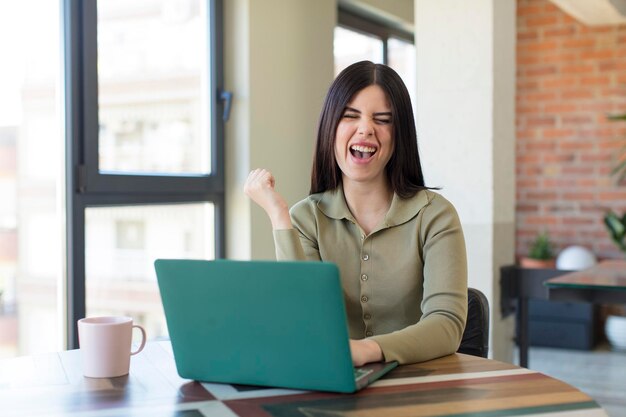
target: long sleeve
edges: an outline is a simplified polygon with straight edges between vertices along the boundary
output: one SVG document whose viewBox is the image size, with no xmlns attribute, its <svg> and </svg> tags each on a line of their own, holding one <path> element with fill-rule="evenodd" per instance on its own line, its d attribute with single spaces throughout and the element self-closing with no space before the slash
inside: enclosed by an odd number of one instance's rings
<svg viewBox="0 0 626 417">
<path fill-rule="evenodd" d="M 425 207 L 420 226 L 420 231 L 424 264 L 423 271 L 423 297 L 421 301 L 422 316 L 417 323 L 391 333 L 372 337 L 379 343 L 387 360 L 397 360 L 401 363 L 420 362 L 453 353 L 458 349 L 464 329 L 467 313 L 467 267 L 465 243 L 459 219 L 451 205 L 432 202 L 429 206 Z M 444 199 L 437 195 L 434 199 Z"/>
<path fill-rule="evenodd" d="M 305 211 L 303 215 L 299 216 L 293 213 L 300 211 L 299 208 L 306 204 L 306 199 L 295 206 L 290 212 L 291 217 L 294 228 L 273 231 L 273 235 L 277 260 L 321 260 L 317 240 L 317 236 L 313 233 L 305 234 L 304 230 L 315 229 L 315 220 L 313 216 L 308 215 L 309 211 Z"/>
</svg>

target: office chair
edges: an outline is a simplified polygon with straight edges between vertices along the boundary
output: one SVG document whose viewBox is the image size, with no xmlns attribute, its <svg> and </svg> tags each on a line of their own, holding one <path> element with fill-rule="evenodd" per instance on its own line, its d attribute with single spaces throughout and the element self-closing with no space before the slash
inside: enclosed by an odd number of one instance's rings
<svg viewBox="0 0 626 417">
<path fill-rule="evenodd" d="M 487 358 L 489 346 L 489 304 L 487 299 L 481 291 L 473 288 L 468 288 L 468 309 L 466 325 L 460 346 L 457 352 L 481 357 Z"/>
</svg>

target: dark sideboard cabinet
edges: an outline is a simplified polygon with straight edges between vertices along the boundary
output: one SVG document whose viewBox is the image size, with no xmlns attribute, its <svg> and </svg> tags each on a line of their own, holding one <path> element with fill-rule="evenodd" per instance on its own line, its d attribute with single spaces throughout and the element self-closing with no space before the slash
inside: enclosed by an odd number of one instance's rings
<svg viewBox="0 0 626 417">
<path fill-rule="evenodd" d="M 517 341 L 520 346 L 539 346 L 587 350 L 592 349 L 597 341 L 596 321 L 598 314 L 598 306 L 590 303 L 578 302 L 565 302 L 549 301 L 547 288 L 542 284 L 548 279 L 570 272 L 556 269 L 528 269 L 512 265 L 502 267 L 500 279 L 502 295 L 501 306 L 503 317 L 516 311 L 517 321 Z"/>
</svg>

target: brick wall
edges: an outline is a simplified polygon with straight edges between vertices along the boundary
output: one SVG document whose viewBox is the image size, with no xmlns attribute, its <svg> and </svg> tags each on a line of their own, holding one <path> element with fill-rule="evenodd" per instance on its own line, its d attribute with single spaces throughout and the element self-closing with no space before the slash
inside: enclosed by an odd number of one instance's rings
<svg viewBox="0 0 626 417">
<path fill-rule="evenodd" d="M 626 145 L 626 122 L 608 122 L 606 115 L 626 111 L 626 25 L 594 27 L 587 27 L 570 17 L 547 0 L 517 0 L 517 61 L 516 224 L 516 252 L 518 256 L 527 254 L 529 245 L 539 231 L 548 230 L 557 250 L 574 244 L 586 246 L 601 258 L 623 256 L 611 242 L 602 220 L 604 213 L 609 209 L 626 213 L 626 184 L 617 184 L 610 174 L 619 149 Z"/>
</svg>

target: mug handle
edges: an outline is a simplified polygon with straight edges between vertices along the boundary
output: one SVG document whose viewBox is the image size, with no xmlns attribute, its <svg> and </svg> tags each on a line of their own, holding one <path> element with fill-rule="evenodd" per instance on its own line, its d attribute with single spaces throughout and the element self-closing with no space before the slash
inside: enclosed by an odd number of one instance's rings
<svg viewBox="0 0 626 417">
<path fill-rule="evenodd" d="M 131 351 L 130 356 L 134 355 L 142 351 L 146 343 L 146 333 L 143 327 L 139 325 L 133 325 L 132 328 L 137 328 L 141 331 L 142 335 L 142 339 L 141 343 L 139 347 L 135 352 Z"/>
</svg>

